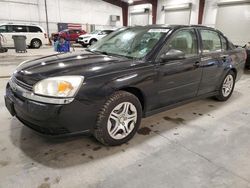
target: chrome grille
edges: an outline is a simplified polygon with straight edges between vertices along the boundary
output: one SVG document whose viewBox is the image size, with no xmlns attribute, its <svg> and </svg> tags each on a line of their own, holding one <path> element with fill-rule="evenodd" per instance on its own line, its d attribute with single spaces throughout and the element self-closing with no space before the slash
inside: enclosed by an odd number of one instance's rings
<svg viewBox="0 0 250 188">
<path fill-rule="evenodd" d="M 12 76 L 11 78 L 12 82 L 16 84 L 22 88 L 28 90 L 28 91 L 32 91 L 32 86 L 29 85 L 17 79 L 15 78 L 17 77 Z"/>
</svg>

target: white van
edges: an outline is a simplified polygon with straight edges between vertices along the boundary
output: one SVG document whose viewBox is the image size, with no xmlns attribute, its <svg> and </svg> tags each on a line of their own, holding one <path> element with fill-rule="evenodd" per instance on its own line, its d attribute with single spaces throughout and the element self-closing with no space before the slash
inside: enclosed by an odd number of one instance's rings
<svg viewBox="0 0 250 188">
<path fill-rule="evenodd" d="M 28 47 L 35 48 L 39 48 L 44 44 L 48 44 L 48 39 L 44 29 L 41 27 L 37 25 L 29 24 L 18 24 L 9 23 L 5 24 L 0 24 L 0 32 L 4 37 L 5 41 L 3 44 L 4 47 L 14 47 L 14 42 L 12 38 L 13 35 L 25 35 L 27 39 L 26 38 L 26 43 Z"/>
</svg>

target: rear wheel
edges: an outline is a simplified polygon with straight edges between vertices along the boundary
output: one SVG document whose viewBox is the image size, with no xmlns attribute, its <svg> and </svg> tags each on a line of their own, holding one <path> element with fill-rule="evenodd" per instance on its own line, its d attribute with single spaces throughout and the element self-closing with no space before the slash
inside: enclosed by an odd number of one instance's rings
<svg viewBox="0 0 250 188">
<path fill-rule="evenodd" d="M 140 102 L 137 97 L 130 93 L 123 91 L 118 91 L 113 94 L 104 105 L 99 114 L 96 127 L 94 134 L 97 140 L 106 145 L 119 145 L 124 143 L 131 139 L 135 134 L 139 126 L 141 121 L 142 111 Z"/>
<path fill-rule="evenodd" d="M 37 49 L 41 47 L 42 43 L 39 39 L 33 39 L 31 42 L 31 47 Z"/>
<path fill-rule="evenodd" d="M 233 92 L 235 84 L 235 78 L 236 76 L 234 72 L 233 71 L 229 71 L 229 72 L 225 77 L 222 82 L 220 88 L 219 93 L 216 97 L 217 100 L 221 101 L 225 101 L 229 99 Z"/>
</svg>

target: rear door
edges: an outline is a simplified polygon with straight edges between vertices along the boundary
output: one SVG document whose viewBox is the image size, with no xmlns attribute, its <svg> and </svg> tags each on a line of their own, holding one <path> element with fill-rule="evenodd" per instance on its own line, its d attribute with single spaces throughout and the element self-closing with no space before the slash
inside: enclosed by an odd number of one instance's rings
<svg viewBox="0 0 250 188">
<path fill-rule="evenodd" d="M 227 59 L 227 55 L 224 53 L 222 51 L 221 39 L 220 38 L 219 33 L 213 30 L 207 29 L 199 29 L 200 36 L 202 49 L 201 64 L 203 71 L 202 78 L 199 90 L 198 95 L 200 95 L 208 93 L 215 91 L 218 84 L 219 84 L 224 67 L 223 65 L 224 63 Z"/>
<path fill-rule="evenodd" d="M 26 34 L 28 34 L 28 30 L 27 26 L 23 25 L 12 25 L 12 31 L 13 29 L 12 35 L 23 35 L 27 37 L 26 42 L 26 44 L 29 45 L 29 44 L 27 44 L 29 42 L 29 36 Z M 13 39 L 12 40 L 13 42 Z"/>
<path fill-rule="evenodd" d="M 159 107 L 161 107 L 192 98 L 196 96 L 198 91 L 202 73 L 202 69 L 199 65 L 200 61 L 200 57 L 198 51 L 198 39 L 196 31 L 192 28 L 178 30 L 162 49 L 157 58 L 159 62 L 158 69 L 159 74 L 158 83 L 158 93 Z M 160 56 L 169 52 L 171 50 L 177 50 L 181 51 L 185 53 L 185 57 L 183 59 L 175 60 L 160 60 Z"/>
<path fill-rule="evenodd" d="M 45 38 L 45 36 L 42 30 L 40 30 L 42 29 L 36 26 L 27 26 L 28 30 L 27 35 L 26 33 L 27 39 L 26 41 L 27 45 L 30 45 L 31 41 L 36 38 L 41 40 L 42 44 L 44 44 Z"/>
</svg>

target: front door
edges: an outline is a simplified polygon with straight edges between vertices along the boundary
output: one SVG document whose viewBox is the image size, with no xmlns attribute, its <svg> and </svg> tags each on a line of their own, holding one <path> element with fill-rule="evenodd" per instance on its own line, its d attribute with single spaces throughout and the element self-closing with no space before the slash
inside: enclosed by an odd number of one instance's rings
<svg viewBox="0 0 250 188">
<path fill-rule="evenodd" d="M 183 29 L 176 32 L 169 41 L 162 49 L 157 58 L 158 65 L 157 68 L 159 73 L 158 80 L 158 107 L 162 107 L 174 103 L 189 99 L 196 96 L 198 91 L 199 86 L 202 74 L 202 69 L 200 66 L 200 57 L 198 51 L 198 40 L 196 32 L 194 29 Z M 171 54 L 176 52 L 179 54 Z"/>
</svg>

